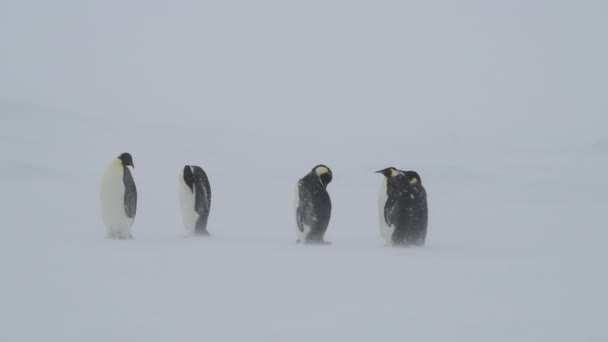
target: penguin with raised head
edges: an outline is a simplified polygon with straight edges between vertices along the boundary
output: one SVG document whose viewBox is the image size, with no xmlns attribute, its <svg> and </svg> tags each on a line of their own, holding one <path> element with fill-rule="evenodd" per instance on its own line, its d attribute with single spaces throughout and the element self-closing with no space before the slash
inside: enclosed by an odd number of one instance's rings
<svg viewBox="0 0 608 342">
<path fill-rule="evenodd" d="M 179 178 L 178 192 L 183 222 L 187 232 L 191 235 L 211 236 L 207 230 L 207 224 L 210 211 L 211 201 L 211 192 L 209 180 L 205 172 L 201 167 L 193 165 L 185 165 L 183 169 L 180 171 Z"/>
<path fill-rule="evenodd" d="M 381 233 L 388 245 L 401 246 L 413 245 L 418 246 L 424 246 L 427 232 L 428 218 L 428 210 L 426 189 L 422 186 L 421 178 L 418 173 L 414 171 L 401 171 L 393 167 L 390 167 L 376 172 L 384 175 L 380 192 L 379 209 Z"/>
<path fill-rule="evenodd" d="M 317 165 L 306 175 L 298 181 L 295 194 L 296 210 L 297 236 L 297 243 L 326 244 L 331 244 L 324 240 L 324 235 L 327 229 L 330 219 L 332 207 L 330 197 L 326 189 L 327 185 L 332 181 L 333 173 L 326 165 Z"/>
<path fill-rule="evenodd" d="M 136 214 L 137 204 L 137 189 L 131 172 L 130 167 L 134 167 L 132 156 L 128 153 L 123 153 L 111 161 L 107 167 L 102 177 L 100 197 L 102 219 L 107 231 L 107 237 L 119 239 L 132 239 L 131 228 Z"/>
</svg>

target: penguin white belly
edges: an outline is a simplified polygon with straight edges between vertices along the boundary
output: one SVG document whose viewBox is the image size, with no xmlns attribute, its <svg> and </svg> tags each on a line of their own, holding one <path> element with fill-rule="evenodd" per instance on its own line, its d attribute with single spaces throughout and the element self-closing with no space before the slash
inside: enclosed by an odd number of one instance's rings
<svg viewBox="0 0 608 342">
<path fill-rule="evenodd" d="M 378 206 L 379 204 L 379 219 L 380 231 L 381 235 L 387 243 L 391 241 L 392 235 L 394 231 L 394 227 L 387 225 L 384 212 L 386 203 L 388 199 L 387 190 L 387 179 L 383 178 L 381 182 Z"/>
<path fill-rule="evenodd" d="M 120 160 L 116 158 L 106 169 L 102 178 L 101 189 L 101 209 L 103 222 L 106 227 L 108 236 L 113 237 L 126 239 L 130 237 L 130 232 L 134 219 L 128 217 L 125 211 L 124 197 L 126 189 L 123 180 L 124 172 Z"/>
<path fill-rule="evenodd" d="M 195 204 L 195 193 L 192 191 L 190 189 L 184 181 L 182 177 L 180 177 L 178 188 L 179 197 L 180 205 L 184 227 L 189 234 L 194 234 L 195 230 L 195 226 L 198 219 L 200 215 L 194 210 Z"/>
</svg>

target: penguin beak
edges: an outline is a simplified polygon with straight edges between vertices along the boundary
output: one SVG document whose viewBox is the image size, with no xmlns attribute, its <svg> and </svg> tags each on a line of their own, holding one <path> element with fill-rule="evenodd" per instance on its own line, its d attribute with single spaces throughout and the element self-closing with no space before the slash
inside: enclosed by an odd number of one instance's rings
<svg viewBox="0 0 608 342">
<path fill-rule="evenodd" d="M 383 174 L 383 170 L 378 170 L 380 171 L 376 171 L 373 173 L 379 173 Z"/>
</svg>

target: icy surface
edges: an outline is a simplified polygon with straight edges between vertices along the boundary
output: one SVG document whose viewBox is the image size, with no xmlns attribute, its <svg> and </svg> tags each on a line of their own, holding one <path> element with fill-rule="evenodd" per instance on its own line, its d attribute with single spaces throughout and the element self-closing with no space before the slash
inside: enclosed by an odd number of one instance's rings
<svg viewBox="0 0 608 342">
<path fill-rule="evenodd" d="M 518 1 L 497 3 L 473 1 L 397 2 L 216 2 L 60 1 L 38 2 L 7 0 L 0 5 L 0 190 L 2 221 L 0 244 L 0 341 L 607 341 L 608 150 L 606 4 L 588 1 Z M 386 249 L 378 231 L 377 199 L 381 176 L 372 172 L 388 166 L 418 170 L 429 195 L 430 229 L 426 248 Z M 139 203 L 131 241 L 105 240 L 98 207 L 99 181 L 107 161 L 126 150 L 133 154 Z M 316 164 L 325 162 L 335 173 L 329 188 L 334 210 L 327 237 L 333 246 L 296 246 L 292 185 Z M 177 174 L 184 164 L 198 164 L 208 172 L 214 196 L 208 228 L 214 239 L 185 238 L 177 200 Z"/>
</svg>

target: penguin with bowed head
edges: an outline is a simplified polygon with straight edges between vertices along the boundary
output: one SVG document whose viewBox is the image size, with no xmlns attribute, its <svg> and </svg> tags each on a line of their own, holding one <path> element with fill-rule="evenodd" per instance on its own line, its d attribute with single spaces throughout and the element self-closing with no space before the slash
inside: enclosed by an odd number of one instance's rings
<svg viewBox="0 0 608 342">
<path fill-rule="evenodd" d="M 421 179 L 418 173 L 414 171 L 402 171 L 393 167 L 389 167 L 382 170 L 376 171 L 385 177 L 382 181 L 379 203 L 379 210 L 381 234 L 385 240 L 387 245 L 400 246 L 424 246 L 427 234 L 428 214 L 427 194 L 425 189 L 422 184 Z"/>
<path fill-rule="evenodd" d="M 137 191 L 130 167 L 134 168 L 133 160 L 131 154 L 125 152 L 112 160 L 106 168 L 102 177 L 100 198 L 102 219 L 107 231 L 107 237 L 117 239 L 132 239 L 131 228 L 136 214 L 137 204 Z"/>
<path fill-rule="evenodd" d="M 332 207 L 331 200 L 326 188 L 328 184 L 332 181 L 333 175 L 332 171 L 325 165 L 317 165 L 306 175 L 298 181 L 295 194 L 296 210 L 297 236 L 297 243 L 320 244 L 331 244 L 323 239 L 328 226 L 330 219 Z"/>
<path fill-rule="evenodd" d="M 184 226 L 189 235 L 211 236 L 207 229 L 207 224 L 210 211 L 211 201 L 211 193 L 210 184 L 206 173 L 201 167 L 194 165 L 185 165 L 183 169 L 180 171 L 179 178 L 178 192 L 181 211 Z"/>
</svg>

